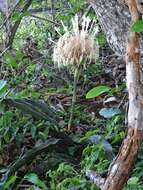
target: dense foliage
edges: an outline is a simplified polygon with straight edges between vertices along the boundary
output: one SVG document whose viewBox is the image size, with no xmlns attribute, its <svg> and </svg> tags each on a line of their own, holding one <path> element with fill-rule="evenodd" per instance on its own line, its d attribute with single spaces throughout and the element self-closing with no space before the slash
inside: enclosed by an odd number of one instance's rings
<svg viewBox="0 0 143 190">
<path fill-rule="evenodd" d="M 33 0 L 29 9 L 22 13 L 17 8 L 12 14 L 10 21 L 13 25 L 22 18 L 15 35 L 12 48 L 3 53 L 2 47 L 6 42 L 8 35 L 5 29 L 1 27 L 0 40 L 0 67 L 1 71 L 0 86 L 0 96 L 1 100 L 0 113 L 0 177 L 1 175 L 0 185 L 1 189 L 6 190 L 15 189 L 22 189 L 33 190 L 37 188 L 44 190 L 78 190 L 82 189 L 89 190 L 97 190 L 97 188 L 86 176 L 86 171 L 90 169 L 98 172 L 105 176 L 112 160 L 117 153 L 125 134 L 125 126 L 127 103 L 127 94 L 124 77 L 125 67 L 121 68 L 117 67 L 118 62 L 116 57 L 109 47 L 103 34 L 95 14 L 91 7 L 83 0 L 53 1 L 41 0 L 43 1 Z M 67 128 L 70 112 L 73 81 L 73 73 L 69 71 L 66 67 L 60 69 L 56 67 L 53 62 L 53 50 L 55 43 L 64 32 L 63 24 L 71 30 L 71 20 L 76 14 L 89 16 L 96 24 L 98 31 L 94 39 L 99 46 L 99 56 L 98 60 L 87 65 L 87 67 L 81 71 L 77 86 L 77 101 L 75 105 L 74 118 L 70 131 Z M 143 175 L 142 171 L 143 161 L 143 152 L 141 150 L 134 169 L 131 175 L 125 190 L 138 189 L 143 189 Z M 1 13 L 0 22 L 2 26 L 5 19 Z M 21 1 L 21 8 L 25 1 Z"/>
</svg>

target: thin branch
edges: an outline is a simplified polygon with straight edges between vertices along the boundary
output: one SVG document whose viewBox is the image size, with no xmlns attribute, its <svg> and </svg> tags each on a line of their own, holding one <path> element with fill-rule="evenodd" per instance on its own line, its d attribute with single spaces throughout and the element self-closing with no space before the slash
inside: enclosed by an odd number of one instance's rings
<svg viewBox="0 0 143 190">
<path fill-rule="evenodd" d="M 61 24 L 53 21 L 49 19 L 41 17 L 31 14 L 30 16 L 34 18 L 35 18 L 49 22 L 50 22 L 55 25 L 61 26 Z"/>
<path fill-rule="evenodd" d="M 42 12 L 51 11 L 51 8 L 49 7 L 45 7 L 47 8 L 42 9 L 44 8 L 31 9 L 29 9 L 29 12 L 32 13 L 37 13 Z"/>
<path fill-rule="evenodd" d="M 13 8 L 12 10 L 6 18 L 1 26 L 0 25 L 0 30 L 4 27 L 8 20 L 10 19 L 14 12 L 17 8 L 21 2 L 23 0 L 19 0 Z"/>
<path fill-rule="evenodd" d="M 52 20 L 55 21 L 55 0 L 51 0 L 51 8 Z"/>
<path fill-rule="evenodd" d="M 9 46 L 3 50 L 1 54 L 0 52 L 0 58 L 11 48 Z"/>
<path fill-rule="evenodd" d="M 9 39 L 7 45 L 6 43 L 6 48 L 9 46 L 11 48 L 15 35 L 18 28 L 21 22 L 22 18 L 21 18 L 17 21 L 16 21 L 10 32 L 11 32 L 11 35 Z M 28 0 L 22 10 L 21 13 L 23 13 L 28 9 L 32 2 L 32 0 Z"/>
</svg>

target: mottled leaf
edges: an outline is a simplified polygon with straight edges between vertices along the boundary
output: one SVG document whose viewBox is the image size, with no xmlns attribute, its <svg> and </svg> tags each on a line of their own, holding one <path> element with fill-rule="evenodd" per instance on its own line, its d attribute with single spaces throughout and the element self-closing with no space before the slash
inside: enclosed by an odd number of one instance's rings
<svg viewBox="0 0 143 190">
<path fill-rule="evenodd" d="M 116 115 L 121 113 L 120 109 L 116 108 L 102 108 L 99 113 L 99 114 L 105 118 L 110 118 Z"/>
</svg>

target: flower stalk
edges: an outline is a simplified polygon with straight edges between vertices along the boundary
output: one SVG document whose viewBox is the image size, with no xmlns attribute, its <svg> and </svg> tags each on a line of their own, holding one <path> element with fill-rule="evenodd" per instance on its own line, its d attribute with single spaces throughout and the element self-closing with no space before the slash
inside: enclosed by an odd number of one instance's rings
<svg viewBox="0 0 143 190">
<path fill-rule="evenodd" d="M 68 130 L 70 130 L 72 125 L 74 114 L 74 112 L 76 100 L 77 93 L 76 95 L 77 91 L 77 85 L 79 77 L 80 71 L 78 68 L 76 69 L 75 70 L 74 75 L 73 90 L 72 101 L 70 113 L 70 118 L 68 124 Z"/>
<path fill-rule="evenodd" d="M 65 34 L 61 35 L 61 36 L 56 44 L 54 48 L 53 54 L 53 58 L 54 62 L 59 68 L 62 67 L 66 66 L 69 70 L 70 72 L 74 73 L 73 92 L 71 108 L 70 112 L 70 116 L 68 124 L 68 131 L 69 129 L 70 131 L 73 120 L 75 103 L 76 103 L 77 84 L 81 70 L 85 69 L 87 65 L 91 63 L 91 62 L 95 62 L 98 56 L 98 46 L 95 42 L 93 32 L 92 34 L 93 25 L 95 29 L 96 28 L 94 24 L 96 24 L 95 23 L 91 21 L 89 17 L 82 16 L 82 22 L 79 21 L 79 17 L 76 15 L 72 20 L 72 30 L 69 31 L 68 28 L 63 25 L 64 26 Z"/>
</svg>

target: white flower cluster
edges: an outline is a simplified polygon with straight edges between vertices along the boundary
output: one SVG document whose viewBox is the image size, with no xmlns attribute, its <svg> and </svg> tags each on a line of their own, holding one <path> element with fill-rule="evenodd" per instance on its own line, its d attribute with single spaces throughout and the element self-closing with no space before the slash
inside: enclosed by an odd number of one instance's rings
<svg viewBox="0 0 143 190">
<path fill-rule="evenodd" d="M 77 15 L 72 19 L 72 30 L 70 31 L 69 32 L 65 26 L 64 27 L 65 31 L 66 30 L 64 35 L 60 37 L 54 48 L 53 58 L 55 65 L 56 63 L 58 67 L 65 66 L 70 66 L 73 68 L 75 68 L 81 65 L 81 62 L 85 67 L 85 64 L 92 62 L 90 61 L 95 61 L 98 57 L 98 46 L 95 42 L 93 33 L 92 32 L 93 26 L 91 21 L 89 17 L 85 17 L 85 16 L 82 18 L 81 29 L 80 31 L 79 26 L 79 19 Z"/>
</svg>

